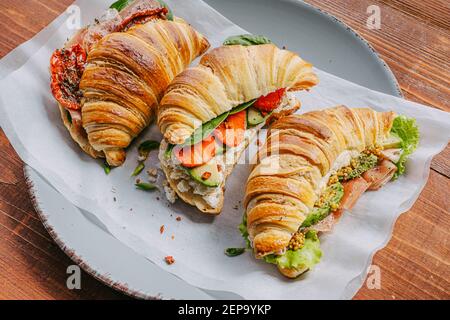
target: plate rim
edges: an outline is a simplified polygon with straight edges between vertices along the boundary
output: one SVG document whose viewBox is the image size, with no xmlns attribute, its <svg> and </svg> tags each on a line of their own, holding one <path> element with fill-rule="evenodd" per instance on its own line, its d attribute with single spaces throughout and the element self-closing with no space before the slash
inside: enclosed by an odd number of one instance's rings
<svg viewBox="0 0 450 320">
<path fill-rule="evenodd" d="M 83 269 L 86 273 L 90 275 L 107 286 L 130 297 L 140 299 L 165 299 L 169 297 L 154 296 L 145 293 L 138 288 L 131 287 L 120 279 L 114 279 L 106 273 L 102 273 L 94 269 L 88 260 L 87 262 L 76 248 L 70 248 L 65 244 L 57 230 L 51 225 L 47 216 L 44 210 L 38 200 L 36 185 L 31 175 L 31 171 L 38 174 L 34 169 L 25 163 L 23 170 L 29 195 L 34 208 L 48 233 L 62 251 L 75 263 Z M 298 0 L 287 0 L 290 2 L 294 2 L 298 5 L 309 8 L 323 16 L 334 21 L 342 26 L 366 46 L 381 64 L 384 70 L 387 74 L 390 81 L 393 92 L 383 92 L 403 98 L 403 94 L 397 79 L 388 65 L 380 56 L 373 46 L 361 35 L 357 31 L 335 16 L 311 4 Z M 74 207 L 79 210 L 79 208 L 70 203 Z M 133 251 L 130 247 L 127 249 Z"/>
</svg>

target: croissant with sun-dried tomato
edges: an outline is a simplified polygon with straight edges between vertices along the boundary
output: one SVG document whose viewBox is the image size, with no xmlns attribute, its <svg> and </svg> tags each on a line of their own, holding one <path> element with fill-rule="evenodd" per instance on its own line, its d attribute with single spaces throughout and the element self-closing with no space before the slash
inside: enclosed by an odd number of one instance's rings
<svg viewBox="0 0 450 320">
<path fill-rule="evenodd" d="M 133 139 L 151 122 L 157 106 L 165 90 L 174 77 L 181 72 L 197 57 L 205 52 L 209 47 L 208 40 L 182 20 L 173 16 L 166 6 L 155 0 L 135 0 L 129 2 L 124 8 L 110 9 L 107 14 L 95 23 L 79 31 L 66 45 L 64 49 L 56 50 L 51 59 L 51 86 L 53 95 L 58 102 L 64 124 L 68 129 L 72 137 L 86 153 L 95 158 L 105 157 L 110 166 L 120 166 L 125 160 L 125 150 Z"/>
</svg>

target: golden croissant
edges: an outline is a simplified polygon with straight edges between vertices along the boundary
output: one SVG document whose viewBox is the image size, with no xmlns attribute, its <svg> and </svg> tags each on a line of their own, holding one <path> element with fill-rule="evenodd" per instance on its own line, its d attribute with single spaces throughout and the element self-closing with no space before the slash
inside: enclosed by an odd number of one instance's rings
<svg viewBox="0 0 450 320">
<path fill-rule="evenodd" d="M 182 200 L 196 207 L 204 213 L 217 214 L 221 212 L 223 206 L 225 181 L 233 169 L 241 154 L 262 126 L 269 121 L 296 111 L 301 106 L 291 91 L 311 88 L 319 82 L 310 65 L 293 52 L 279 49 L 273 43 L 249 46 L 233 45 L 216 48 L 203 56 L 198 66 L 188 69 L 175 78 L 165 93 L 158 110 L 158 124 L 164 136 L 160 154 L 161 165 L 167 177 L 168 183 L 165 190 L 170 193 L 172 188 Z"/>
<path fill-rule="evenodd" d="M 120 12 L 122 16 L 109 18 L 95 24 L 83 33 L 79 34 L 70 41 L 70 47 L 56 51 L 51 60 L 52 74 L 52 91 L 59 104 L 64 123 L 83 150 L 94 157 L 105 157 L 110 166 L 118 166 L 124 163 L 126 157 L 125 150 L 139 133 L 149 125 L 155 114 L 157 106 L 164 92 L 174 77 L 182 71 L 197 57 L 205 52 L 209 47 L 208 40 L 179 18 L 174 21 L 166 21 L 168 9 L 157 1 L 149 1 L 135 0 Z"/>
<path fill-rule="evenodd" d="M 406 159 L 417 147 L 419 135 L 415 120 L 400 116 L 392 112 L 378 112 L 369 108 L 350 109 L 343 105 L 329 109 L 284 117 L 272 125 L 265 145 L 259 150 L 257 162 L 248 179 L 244 203 L 246 211 L 240 230 L 254 251 L 256 257 L 277 265 L 281 273 L 290 278 L 296 277 L 313 267 L 319 261 L 322 254 L 317 233 L 329 231 L 345 210 L 351 210 L 360 196 L 367 190 L 375 190 L 404 172 Z"/>
</svg>

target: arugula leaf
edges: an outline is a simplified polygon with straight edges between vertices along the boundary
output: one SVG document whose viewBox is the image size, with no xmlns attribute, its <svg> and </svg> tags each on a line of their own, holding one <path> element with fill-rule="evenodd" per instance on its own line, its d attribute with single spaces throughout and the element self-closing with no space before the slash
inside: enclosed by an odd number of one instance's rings
<svg viewBox="0 0 450 320">
<path fill-rule="evenodd" d="M 390 132 L 397 135 L 401 140 L 401 146 L 402 152 L 401 156 L 399 160 L 396 164 L 398 169 L 393 178 L 396 179 L 405 172 L 406 168 L 406 163 L 407 159 L 416 149 L 419 143 L 420 135 L 418 126 L 415 119 L 404 116 L 399 116 L 394 119 L 393 126 Z"/>
<path fill-rule="evenodd" d="M 110 9 L 115 9 L 119 11 L 119 12 L 125 8 L 132 0 L 119 0 L 115 2 L 110 6 Z"/>
<path fill-rule="evenodd" d="M 268 38 L 264 36 L 260 35 L 256 35 L 246 34 L 247 35 L 242 35 L 232 36 L 228 38 L 224 41 L 223 45 L 238 45 L 249 46 L 254 45 L 269 44 L 273 42 Z"/>
</svg>

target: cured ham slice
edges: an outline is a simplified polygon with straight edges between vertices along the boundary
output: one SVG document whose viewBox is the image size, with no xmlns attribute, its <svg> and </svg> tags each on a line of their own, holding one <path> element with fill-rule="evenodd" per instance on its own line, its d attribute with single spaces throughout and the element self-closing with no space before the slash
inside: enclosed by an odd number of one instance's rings
<svg viewBox="0 0 450 320">
<path fill-rule="evenodd" d="M 380 165 L 379 165 L 374 168 L 367 171 L 363 174 L 363 178 L 370 184 L 369 190 L 377 190 L 391 180 L 397 170 L 397 166 L 388 160 L 383 160 Z"/>
</svg>

